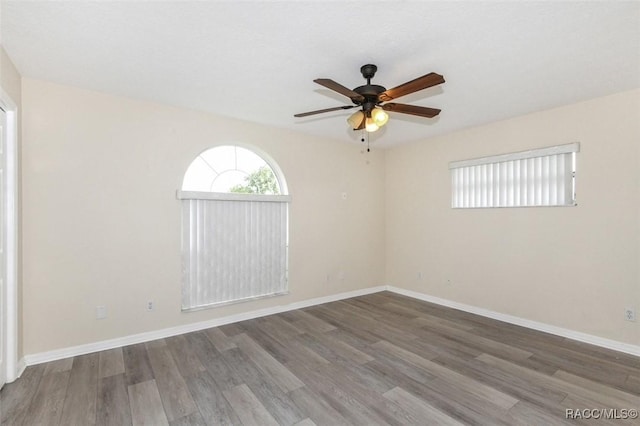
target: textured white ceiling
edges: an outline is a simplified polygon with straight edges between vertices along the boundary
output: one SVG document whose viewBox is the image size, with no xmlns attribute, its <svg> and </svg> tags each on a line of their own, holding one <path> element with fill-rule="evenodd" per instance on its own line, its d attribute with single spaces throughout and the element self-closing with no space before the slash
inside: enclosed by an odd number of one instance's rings
<svg viewBox="0 0 640 426">
<path fill-rule="evenodd" d="M 352 89 L 364 83 L 358 68 L 365 63 L 377 64 L 378 72 L 372 82 L 390 88 L 432 71 L 445 75 L 446 84 L 400 98 L 398 102 L 441 108 L 443 113 L 433 120 L 392 113 L 389 124 L 371 138 L 376 146 L 391 146 L 497 120 L 640 87 L 640 2 L 524 2 L 300 1 L 200 1 L 50 2 L 1 0 L 1 39 L 4 47 L 23 76 L 206 111 L 339 140 L 358 142 L 361 133 L 350 130 L 345 122 L 351 111 L 340 111 L 296 120 L 294 113 L 349 104 L 349 100 L 312 82 L 316 78 L 330 78 Z"/>
</svg>

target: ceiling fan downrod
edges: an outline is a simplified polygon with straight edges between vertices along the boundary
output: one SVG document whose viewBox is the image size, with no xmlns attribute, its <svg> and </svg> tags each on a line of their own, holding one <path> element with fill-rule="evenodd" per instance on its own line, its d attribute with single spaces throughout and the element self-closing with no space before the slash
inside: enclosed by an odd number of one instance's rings
<svg viewBox="0 0 640 426">
<path fill-rule="evenodd" d="M 367 64 L 362 66 L 360 70 L 362 75 L 367 81 L 367 85 L 370 85 L 370 80 L 374 77 L 377 70 L 377 66 L 372 64 Z"/>
<path fill-rule="evenodd" d="M 363 77 L 367 80 L 367 84 L 354 89 L 355 92 L 361 95 L 364 99 L 358 101 L 353 100 L 354 104 L 362 106 L 363 111 L 367 117 L 370 117 L 371 111 L 381 102 L 379 99 L 379 94 L 385 92 L 386 88 L 379 85 L 371 84 L 371 79 L 374 77 L 377 70 L 377 66 L 372 64 L 367 64 L 362 66 L 360 70 Z"/>
</svg>

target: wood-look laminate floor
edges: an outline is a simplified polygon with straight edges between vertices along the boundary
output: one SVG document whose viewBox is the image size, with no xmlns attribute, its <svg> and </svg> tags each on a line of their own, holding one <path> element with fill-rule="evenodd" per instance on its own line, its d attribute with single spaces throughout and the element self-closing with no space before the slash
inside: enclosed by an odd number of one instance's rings
<svg viewBox="0 0 640 426">
<path fill-rule="evenodd" d="M 251 425 L 281 425 L 408 424 L 431 425 L 483 424 L 487 425 L 640 424 L 638 420 L 601 418 L 606 416 L 622 417 L 640 407 L 640 358 L 619 353 L 389 293 L 383 292 L 145 343 L 28 367 L 20 379 L 4 388 L 0 394 L 2 425 Z M 605 412 L 579 411 L 585 417 L 601 415 L 600 419 L 566 419 L 566 410 L 609 409 Z"/>
</svg>

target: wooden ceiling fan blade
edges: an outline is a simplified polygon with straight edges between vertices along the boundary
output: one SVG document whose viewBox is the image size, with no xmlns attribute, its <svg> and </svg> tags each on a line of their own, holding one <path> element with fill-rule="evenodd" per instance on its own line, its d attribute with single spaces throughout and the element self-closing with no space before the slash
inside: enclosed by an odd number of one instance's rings
<svg viewBox="0 0 640 426">
<path fill-rule="evenodd" d="M 392 103 L 388 103 L 380 106 L 385 110 L 388 111 L 401 113 L 419 116 L 423 117 L 432 118 L 438 115 L 442 111 L 439 109 L 431 108 L 412 105 L 404 104 Z"/>
<path fill-rule="evenodd" d="M 387 101 L 401 97 L 424 89 L 444 83 L 445 81 L 443 76 L 432 72 L 391 89 L 389 89 L 379 95 L 379 101 Z"/>
<path fill-rule="evenodd" d="M 330 79 L 315 79 L 314 82 L 334 91 L 350 98 L 352 101 L 361 103 L 366 99 L 358 93 Z"/>
<path fill-rule="evenodd" d="M 317 114 L 329 112 L 333 111 L 350 109 L 355 107 L 358 105 L 346 105 L 348 106 L 343 106 L 335 107 L 307 112 L 295 114 L 294 117 L 304 117 Z"/>
</svg>

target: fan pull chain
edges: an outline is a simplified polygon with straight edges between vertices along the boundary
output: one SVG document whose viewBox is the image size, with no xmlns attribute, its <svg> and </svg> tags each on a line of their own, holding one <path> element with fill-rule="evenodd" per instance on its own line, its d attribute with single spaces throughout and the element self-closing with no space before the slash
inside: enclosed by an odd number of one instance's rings
<svg viewBox="0 0 640 426">
<path fill-rule="evenodd" d="M 363 144 L 365 141 L 365 134 L 366 134 L 367 152 L 370 152 L 370 137 L 369 132 L 366 132 L 363 128 L 362 132 L 361 141 Z"/>
</svg>

